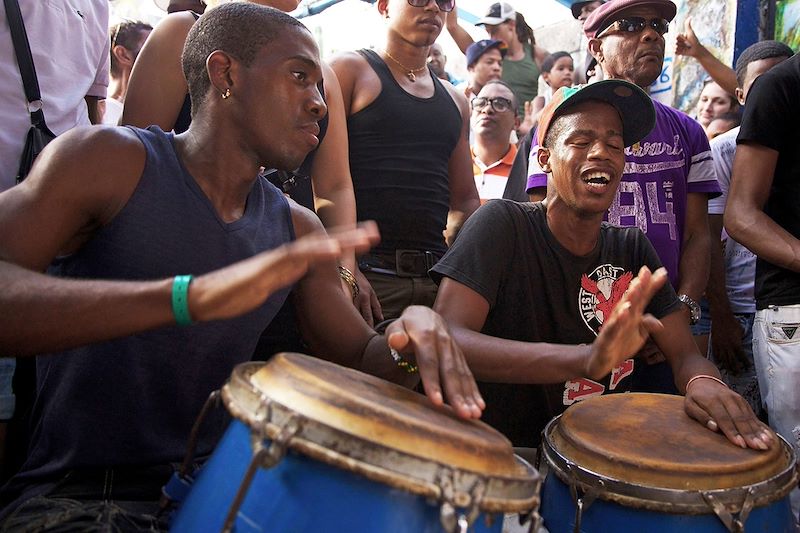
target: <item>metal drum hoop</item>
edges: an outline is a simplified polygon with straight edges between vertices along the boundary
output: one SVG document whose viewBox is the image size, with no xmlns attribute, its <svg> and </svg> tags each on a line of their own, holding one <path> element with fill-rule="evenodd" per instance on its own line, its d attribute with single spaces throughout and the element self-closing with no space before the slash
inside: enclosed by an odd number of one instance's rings
<svg viewBox="0 0 800 533">
<path fill-rule="evenodd" d="M 798 484 L 798 474 L 795 467 L 796 455 L 786 440 L 779 436 L 783 450 L 783 456 L 787 461 L 787 467 L 777 474 L 765 480 L 754 484 L 731 488 L 712 490 L 683 490 L 662 488 L 627 482 L 600 474 L 576 464 L 562 454 L 552 446 L 549 437 L 562 417 L 559 415 L 547 424 L 542 441 L 542 451 L 549 468 L 566 486 L 579 489 L 585 493 L 591 492 L 601 499 L 627 506 L 659 512 L 695 515 L 716 512 L 711 503 L 720 504 L 730 513 L 738 513 L 748 507 L 760 507 L 784 498 Z"/>
<path fill-rule="evenodd" d="M 453 468 L 445 464 L 424 459 L 377 444 L 354 439 L 345 432 L 299 415 L 286 406 L 271 399 L 252 384 L 249 378 L 262 367 L 263 363 L 252 362 L 239 365 L 221 391 L 223 401 L 232 416 L 249 426 L 254 433 L 272 439 L 278 438 L 287 425 L 291 425 L 293 433 L 285 445 L 289 448 L 318 461 L 362 475 L 368 479 L 462 508 L 475 508 L 488 513 L 525 513 L 538 508 L 540 479 L 531 466 L 517 458 L 518 462 L 533 475 L 528 478 L 517 478 L 487 475 Z"/>
</svg>

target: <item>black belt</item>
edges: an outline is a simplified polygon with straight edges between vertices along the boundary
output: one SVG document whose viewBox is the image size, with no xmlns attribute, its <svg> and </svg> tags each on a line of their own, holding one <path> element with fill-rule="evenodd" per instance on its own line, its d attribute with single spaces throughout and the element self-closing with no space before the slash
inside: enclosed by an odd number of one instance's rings
<svg viewBox="0 0 800 533">
<path fill-rule="evenodd" d="M 389 255 L 365 255 L 359 261 L 359 268 L 363 271 L 369 271 L 381 274 L 394 275 L 400 277 L 428 277 L 428 271 L 441 259 L 441 253 L 431 251 L 398 249 L 393 257 Z"/>
</svg>

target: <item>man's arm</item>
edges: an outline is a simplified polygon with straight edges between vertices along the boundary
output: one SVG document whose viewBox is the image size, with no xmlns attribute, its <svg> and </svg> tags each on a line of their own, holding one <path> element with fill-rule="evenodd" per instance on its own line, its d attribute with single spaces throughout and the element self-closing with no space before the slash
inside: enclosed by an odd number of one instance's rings
<svg viewBox="0 0 800 533">
<path fill-rule="evenodd" d="M 779 154 L 776 150 L 755 143 L 738 144 L 734 164 L 728 202 L 724 217 L 725 228 L 732 237 L 745 246 L 762 259 L 776 265 L 800 273 L 800 241 L 772 220 L 763 210 L 769 195 Z"/>
<path fill-rule="evenodd" d="M 336 75 L 329 65 L 323 63 L 326 102 L 328 107 L 328 128 L 325 136 L 315 155 L 311 170 L 315 206 L 318 216 L 326 228 L 338 228 L 355 227 L 356 219 L 356 211 L 354 193 L 349 164 L 346 119 L 342 94 Z M 341 264 L 355 275 L 359 289 L 358 297 L 353 302 L 369 325 L 383 320 L 380 304 L 370 284 L 357 268 L 355 255 L 351 255 L 340 258 Z M 347 294 L 351 291 L 348 286 L 343 287 Z"/>
<path fill-rule="evenodd" d="M 100 107 L 100 98 L 95 96 L 90 96 L 88 95 L 84 97 L 87 107 L 87 112 L 89 120 L 93 125 L 101 124 L 103 114 Z"/>
<path fill-rule="evenodd" d="M 690 416 L 713 431 L 721 430 L 731 442 L 743 448 L 766 449 L 774 440 L 769 429 L 756 418 L 746 401 L 723 384 L 713 379 L 703 378 L 695 379 L 687 389 L 687 384 L 694 376 L 710 376 L 719 379 L 719 372 L 711 362 L 701 356 L 691 334 L 684 316 L 681 312 L 676 311 L 661 319 L 664 328 L 653 332 L 653 339 L 672 367 L 676 385 L 685 395 L 685 411 Z"/>
<path fill-rule="evenodd" d="M 294 290 L 298 317 L 303 334 L 313 353 L 320 357 L 408 386 L 414 386 L 421 379 L 427 395 L 436 404 L 443 404 L 444 397 L 464 418 L 478 418 L 485 406 L 462 352 L 452 338 L 440 317 L 428 308 L 411 305 L 387 330 L 385 336 L 377 335 L 361 318 L 339 289 L 335 265 L 332 261 L 321 261 L 311 267 Z M 309 212 L 295 207 L 293 211 L 293 222 L 298 236 L 312 234 L 321 230 L 319 221 Z M 419 375 L 410 373 L 398 366 L 389 353 L 389 345 L 403 353 L 405 358 L 419 367 Z"/>
<path fill-rule="evenodd" d="M 448 84 L 446 86 L 450 93 L 461 113 L 462 123 L 459 139 L 449 159 L 448 166 L 450 197 L 450 208 L 445 234 L 446 244 L 451 245 L 461 227 L 469 216 L 480 206 L 480 200 L 475 184 L 471 156 L 469 148 L 469 107 L 464 96 Z"/>
<path fill-rule="evenodd" d="M 132 125 L 144 128 L 152 124 L 158 125 L 165 132 L 173 129 L 188 91 L 181 64 L 181 54 L 188 34 L 195 21 L 194 17 L 188 11 L 167 15 L 150 34 L 136 59 L 130 78 L 122 115 L 120 121 L 120 125 Z"/>
<path fill-rule="evenodd" d="M 720 61 L 704 46 L 699 41 L 691 25 L 691 17 L 687 17 L 685 24 L 684 33 L 679 34 L 676 39 L 676 44 L 675 51 L 676 55 L 683 55 L 695 58 L 717 84 L 730 94 L 734 96 L 738 84 L 734 70 Z"/>
<path fill-rule="evenodd" d="M 522 342 L 498 338 L 481 333 L 489 310 L 489 302 L 474 290 L 451 278 L 444 278 L 440 286 L 434 309 L 442 315 L 451 327 L 454 337 L 465 353 L 474 374 L 481 380 L 505 383 L 558 383 L 581 377 L 601 379 L 615 367 L 636 353 L 648 338 L 648 332 L 659 329 L 660 325 L 656 319 L 644 313 L 645 306 L 666 280 L 666 271 L 661 269 L 652 275 L 647 268 L 643 268 L 602 328 L 595 342 L 590 345 L 576 345 Z"/>
<path fill-rule="evenodd" d="M 706 292 L 711 314 L 713 318 L 711 328 L 711 342 L 715 359 L 722 367 L 736 375 L 740 373 L 749 365 L 742 348 L 743 331 L 731 308 L 727 293 L 726 272 L 722 246 L 720 240 L 722 228 L 722 215 L 714 214 L 709 216 L 709 225 L 711 229 L 711 257 L 709 281 Z"/>
<path fill-rule="evenodd" d="M 702 296 L 708 282 L 710 254 L 710 232 L 708 224 L 708 201 L 706 193 L 687 193 L 687 208 L 682 250 L 679 266 L 680 273 L 678 294 L 686 294 L 695 301 L 699 301 Z M 688 321 L 689 311 L 684 305 L 684 315 Z"/>
<path fill-rule="evenodd" d="M 468 47 L 475 42 L 471 36 L 458 22 L 458 9 L 456 6 L 451 12 L 447 14 L 446 21 L 446 27 L 450 35 L 461 51 L 465 54 Z"/>
<path fill-rule="evenodd" d="M 6 313 L 0 332 L 0 353 L 9 356 L 33 355 L 111 339 L 175 323 L 172 307 L 172 279 L 132 282 L 64 279 L 41 274 L 57 255 L 75 252 L 92 237 L 94 230 L 109 223 L 125 205 L 138 184 L 145 162 L 145 149 L 133 132 L 121 128 L 74 128 L 50 143 L 38 159 L 26 181 L 0 195 L 0 306 Z M 276 290 L 297 280 L 315 261 L 331 261 L 343 252 L 364 251 L 377 241 L 377 227 L 354 229 L 331 238 L 324 234 L 312 235 L 194 279 L 188 291 L 189 315 L 196 321 L 209 321 L 234 317 L 254 309 Z"/>
</svg>

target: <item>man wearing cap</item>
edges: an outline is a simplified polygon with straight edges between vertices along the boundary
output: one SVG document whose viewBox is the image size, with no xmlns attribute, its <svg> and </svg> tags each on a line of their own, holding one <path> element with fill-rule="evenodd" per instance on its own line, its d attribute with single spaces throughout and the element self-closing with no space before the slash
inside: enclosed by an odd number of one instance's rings
<svg viewBox="0 0 800 533">
<path fill-rule="evenodd" d="M 469 100 L 477 95 L 488 81 L 501 79 L 503 69 L 503 60 L 507 51 L 507 46 L 500 40 L 486 39 L 475 42 L 468 47 L 466 53 L 467 66 L 469 78 L 463 85 L 459 85 Z"/>
<path fill-rule="evenodd" d="M 589 71 L 596 75 L 595 67 L 596 62 L 591 54 L 588 50 L 588 41 L 582 37 L 580 52 L 584 57 L 583 64 L 577 66 L 575 73 L 575 83 L 585 83 L 590 76 Z M 579 21 L 582 29 L 587 19 L 591 13 L 603 4 L 606 0 L 592 0 L 588 1 L 574 1 L 570 7 L 573 17 Z M 596 79 L 593 81 L 600 81 Z"/>
<path fill-rule="evenodd" d="M 738 446 L 764 449 L 773 440 L 767 429 L 757 421 L 745 401 L 722 384 L 715 366 L 698 354 L 674 290 L 665 282 L 666 275 L 652 246 L 637 228 L 618 228 L 602 221 L 621 179 L 625 163 L 624 147 L 638 143 L 654 126 L 655 114 L 650 98 L 638 87 L 620 80 L 609 80 L 578 88 L 560 88 L 541 115 L 536 158 L 551 178 L 546 200 L 539 203 L 520 203 L 498 200 L 487 203 L 466 223 L 456 243 L 432 270 L 433 278 L 441 283 L 435 308 L 447 321 L 466 356 L 488 406 L 483 419 L 506 434 L 515 446 L 537 446 L 544 424 L 571 404 L 604 393 L 630 391 L 632 376 L 639 370 L 639 361 L 631 358 L 651 335 L 672 366 L 678 388 L 686 393 L 685 412 L 714 431 L 720 429 Z"/>
<path fill-rule="evenodd" d="M 511 86 L 518 100 L 518 114 L 522 117 L 525 111 L 524 106 L 526 102 L 530 102 L 538 93 L 538 82 L 542 64 L 549 52 L 536 44 L 533 31 L 520 13 L 516 12 L 512 6 L 506 3 L 494 3 L 490 7 L 485 16 L 477 21 L 476 25 L 484 25 L 491 39 L 504 41 L 508 47 L 502 79 Z M 454 40 L 465 53 L 473 40 L 467 31 L 458 24 L 456 16 L 447 17 L 447 28 Z M 521 134 L 528 133 L 525 129 Z"/>
<path fill-rule="evenodd" d="M 416 304 L 432 306 L 437 288 L 427 271 L 443 254 L 463 222 L 480 205 L 472 174 L 468 140 L 469 107 L 463 93 L 448 83 L 441 83 L 426 65 L 429 49 L 441 32 L 447 13 L 454 8 L 455 0 L 378 0 L 376 5 L 387 26 L 386 40 L 381 50 L 361 50 L 338 55 L 331 63 L 341 85 L 347 123 L 351 172 L 356 200 L 358 220 L 375 220 L 380 228 L 382 241 L 358 264 L 375 291 L 386 319 L 397 317 L 407 305 Z"/>
<path fill-rule="evenodd" d="M 635 226 L 645 232 L 668 272 L 670 281 L 684 304 L 682 313 L 687 323 L 696 323 L 700 315 L 698 302 L 706 286 L 709 274 L 710 240 L 707 212 L 708 198 L 719 194 L 709 144 L 702 127 L 684 113 L 655 101 L 656 125 L 649 135 L 633 146 L 626 149 L 626 166 L 621 185 L 607 215 L 607 220 L 614 225 Z M 676 13 L 675 4 L 668 0 L 611 0 L 592 12 L 584 26 L 590 49 L 607 78 L 624 79 L 645 89 L 661 74 L 665 47 L 664 35 Z M 547 178 L 533 155 L 530 160 L 528 189 L 533 198 L 542 197 Z M 660 376 L 664 392 L 674 392 L 663 357 L 654 350 L 650 350 L 651 371 Z"/>
</svg>

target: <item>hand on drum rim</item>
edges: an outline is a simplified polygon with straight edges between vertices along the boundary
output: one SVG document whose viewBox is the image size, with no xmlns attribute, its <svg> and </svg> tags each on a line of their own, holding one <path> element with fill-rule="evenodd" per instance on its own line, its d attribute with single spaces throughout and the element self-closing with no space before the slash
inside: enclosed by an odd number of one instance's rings
<svg viewBox="0 0 800 533">
<path fill-rule="evenodd" d="M 386 335 L 389 346 L 401 352 L 407 359 L 411 360 L 412 353 L 419 368 L 419 374 L 426 394 L 435 405 L 443 405 L 445 396 L 460 418 L 480 418 L 485 405 L 463 353 L 452 337 L 442 318 L 430 308 L 419 306 L 410 306 L 386 329 Z"/>
</svg>

